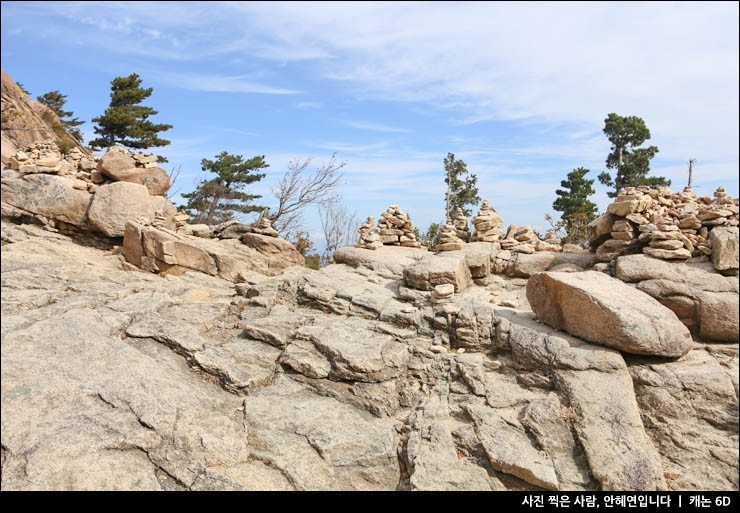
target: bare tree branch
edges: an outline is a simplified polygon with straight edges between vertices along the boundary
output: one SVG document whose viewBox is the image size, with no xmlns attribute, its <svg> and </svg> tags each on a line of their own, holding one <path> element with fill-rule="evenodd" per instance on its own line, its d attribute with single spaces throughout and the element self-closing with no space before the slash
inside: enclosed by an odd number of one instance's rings
<svg viewBox="0 0 740 513">
<path fill-rule="evenodd" d="M 309 157 L 303 161 L 295 159 L 290 162 L 287 171 L 276 187 L 271 188 L 271 192 L 278 202 L 278 207 L 268 215 L 274 227 L 286 238 L 298 231 L 301 227 L 302 212 L 308 205 L 325 203 L 337 199 L 333 194 L 343 176 L 340 171 L 347 163 L 343 161 L 337 161 L 334 153 L 327 163 L 319 167 L 311 174 L 306 173 L 313 159 Z"/>
<path fill-rule="evenodd" d="M 177 182 L 181 174 L 182 170 L 182 165 L 177 166 L 172 168 L 170 172 L 168 173 L 170 181 L 170 186 L 164 195 L 166 198 L 170 198 L 176 195 L 181 189 L 174 189 L 174 186 Z"/>
<path fill-rule="evenodd" d="M 351 212 L 343 205 L 339 204 L 338 200 L 335 199 L 319 204 L 319 214 L 326 244 L 326 247 L 321 259 L 324 266 L 333 262 L 333 256 L 335 252 L 339 247 L 351 244 L 360 224 L 356 216 L 356 212 Z"/>
</svg>

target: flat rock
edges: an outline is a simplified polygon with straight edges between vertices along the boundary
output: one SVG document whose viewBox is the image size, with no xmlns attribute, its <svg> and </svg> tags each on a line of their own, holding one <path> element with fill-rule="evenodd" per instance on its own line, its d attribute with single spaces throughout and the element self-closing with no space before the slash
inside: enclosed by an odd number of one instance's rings
<svg viewBox="0 0 740 513">
<path fill-rule="evenodd" d="M 679 320 L 673 312 L 648 295 L 594 270 L 581 273 L 540 273 L 531 277 L 527 285 L 527 298 L 533 310 L 542 321 L 551 326 L 565 331 L 593 343 L 632 353 L 676 357 L 684 354 L 690 349 L 691 339 L 689 331 Z"/>
</svg>

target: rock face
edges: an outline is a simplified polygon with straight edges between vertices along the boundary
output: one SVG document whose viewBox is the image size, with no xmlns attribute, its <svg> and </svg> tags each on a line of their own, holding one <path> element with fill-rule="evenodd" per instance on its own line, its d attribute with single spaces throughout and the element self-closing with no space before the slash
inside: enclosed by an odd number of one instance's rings
<svg viewBox="0 0 740 513">
<path fill-rule="evenodd" d="M 97 188 L 89 212 L 90 222 L 93 227 L 110 237 L 122 237 L 125 232 L 126 222 L 141 217 L 149 219 L 153 218 L 154 212 L 146 186 L 127 182 L 116 182 L 111 184 L 101 186 Z"/>
<path fill-rule="evenodd" d="M 163 195 L 170 187 L 170 179 L 168 173 L 160 167 L 156 166 L 157 156 L 150 154 L 136 154 L 117 146 L 111 146 L 100 160 L 97 169 L 103 174 L 114 180 L 144 185 L 152 196 Z"/>
<path fill-rule="evenodd" d="M 315 271 L 298 266 L 271 272 L 264 256 L 236 239 L 194 237 L 151 224 L 128 222 L 123 249 L 126 260 L 114 250 L 95 249 L 39 227 L 2 222 L 2 367 L 2 489 L 333 490 L 590 490 L 737 489 L 738 441 L 738 343 L 698 344 L 680 359 L 635 356 L 592 344 L 539 323 L 525 305 L 523 278 L 488 274 L 500 249 L 493 243 L 471 242 L 461 251 L 435 255 L 417 248 L 343 248 L 344 262 Z M 439 266 L 476 275 L 477 285 L 455 291 L 453 283 L 431 284 Z M 404 280 L 407 268 L 425 264 L 428 290 L 417 290 Z M 714 288 L 735 279 L 711 273 Z M 157 266 L 165 278 L 134 268 Z M 633 265 L 632 277 L 644 271 Z"/>
<path fill-rule="evenodd" d="M 678 319 L 674 313 L 651 297 L 599 272 L 587 271 L 579 273 L 566 273 L 548 272 L 536 274 L 529 279 L 527 286 L 527 297 L 533 310 L 542 321 L 551 326 L 597 344 L 636 354 L 676 357 L 684 354 L 690 349 L 691 339 L 689 331 Z"/>
<path fill-rule="evenodd" d="M 54 141 L 61 138 L 78 151 L 85 155 L 90 155 L 89 151 L 77 141 L 65 133 L 53 130 L 55 126 L 59 125 L 59 119 L 51 109 L 33 100 L 2 70 L 1 74 L 2 98 L 2 164 L 8 164 L 18 151 L 38 142 Z"/>
</svg>

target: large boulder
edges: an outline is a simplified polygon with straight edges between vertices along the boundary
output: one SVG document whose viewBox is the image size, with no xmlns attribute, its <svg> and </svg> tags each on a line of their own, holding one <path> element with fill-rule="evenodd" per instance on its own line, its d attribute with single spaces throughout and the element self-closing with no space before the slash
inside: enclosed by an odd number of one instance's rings
<svg viewBox="0 0 740 513">
<path fill-rule="evenodd" d="M 242 237 L 242 242 L 247 246 L 256 250 L 268 259 L 268 264 L 271 269 L 281 269 L 297 265 L 302 267 L 305 263 L 305 259 L 290 242 L 274 237 L 267 236 L 255 233 L 245 233 Z"/>
<path fill-rule="evenodd" d="M 78 226 L 86 225 L 92 195 L 86 191 L 75 188 L 76 183 L 75 179 L 46 174 L 28 174 L 24 175 L 12 170 L 2 170 L 2 202 L 21 210 Z"/>
<path fill-rule="evenodd" d="M 738 279 L 716 273 L 710 263 L 691 265 L 667 262 L 640 255 L 618 257 L 615 268 L 615 277 L 628 283 L 635 283 L 638 289 L 648 294 L 673 311 L 684 324 L 697 336 L 703 339 L 727 342 L 738 342 L 740 329 L 738 318 Z"/>
<path fill-rule="evenodd" d="M 116 146 L 112 146 L 100 160 L 98 164 L 98 170 L 113 180 L 133 183 L 144 185 L 148 190 L 150 195 L 156 196 L 164 194 L 170 188 L 170 179 L 168 174 L 163 168 L 150 164 L 146 164 L 150 167 L 137 167 L 137 162 L 133 155 L 125 150 Z"/>
<path fill-rule="evenodd" d="M 471 274 L 466 261 L 466 255 L 460 251 L 455 253 L 427 254 L 419 261 L 404 269 L 403 274 L 405 283 L 410 287 L 420 290 L 432 290 L 436 285 L 447 284 L 452 284 L 458 293 L 468 288 L 472 282 Z"/>
<path fill-rule="evenodd" d="M 427 250 L 423 248 L 381 246 L 373 250 L 351 246 L 339 247 L 334 255 L 335 262 L 345 264 L 357 268 L 361 267 L 370 269 L 382 276 L 393 278 L 401 278 L 404 268 L 413 264 L 423 256 L 428 254 Z"/>
<path fill-rule="evenodd" d="M 97 188 L 89 211 L 90 223 L 94 228 L 110 237 L 122 237 L 125 232 L 126 223 L 141 217 L 151 218 L 155 215 L 147 188 L 142 185 L 125 182 L 116 182 L 111 184 L 104 185 Z"/>
<path fill-rule="evenodd" d="M 691 334 L 673 312 L 648 295 L 602 273 L 595 271 L 588 271 L 580 273 L 566 273 L 550 272 L 538 273 L 529 279 L 526 291 L 530 305 L 539 318 L 548 325 L 562 330 L 593 343 L 635 354 L 677 357 L 686 353 L 691 347 Z"/>
<path fill-rule="evenodd" d="M 596 262 L 596 257 L 591 252 L 566 253 L 544 252 L 536 252 L 538 253 L 528 254 L 519 253 L 514 261 L 513 272 L 514 276 L 521 277 L 528 277 L 539 272 L 545 271 L 562 264 L 567 264 L 572 266 L 576 266 L 584 270 L 592 267 Z"/>
<path fill-rule="evenodd" d="M 739 252 L 739 231 L 738 227 L 716 227 L 710 233 L 710 239 L 712 243 L 712 263 L 717 271 L 737 274 L 738 270 Z"/>
</svg>

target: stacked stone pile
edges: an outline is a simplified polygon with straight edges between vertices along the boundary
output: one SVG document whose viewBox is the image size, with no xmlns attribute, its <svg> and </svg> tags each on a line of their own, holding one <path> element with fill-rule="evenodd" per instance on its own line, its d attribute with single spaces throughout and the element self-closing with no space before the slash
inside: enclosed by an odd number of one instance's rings
<svg viewBox="0 0 740 513">
<path fill-rule="evenodd" d="M 607 209 L 607 213 L 591 223 L 590 247 L 601 261 L 608 261 L 619 255 L 642 252 L 650 256 L 666 260 L 686 260 L 692 257 L 709 257 L 712 253 L 712 240 L 709 233 L 716 227 L 738 227 L 738 199 L 730 198 L 722 186 L 716 190 L 713 198 L 709 196 L 698 197 L 691 188 L 687 187 L 680 192 L 673 192 L 667 187 L 652 188 L 645 186 L 626 188 Z"/>
<path fill-rule="evenodd" d="M 279 235 L 278 231 L 273 228 L 270 218 L 267 215 L 267 211 L 263 210 L 260 214 L 259 218 L 255 223 L 251 225 L 251 229 L 250 232 L 271 237 L 278 237 Z"/>
<path fill-rule="evenodd" d="M 403 212 L 397 205 L 391 205 L 381 216 L 378 222 L 380 237 L 381 242 L 385 245 L 398 245 L 406 247 L 420 247 L 420 243 L 417 241 L 414 226 L 407 213 Z"/>
<path fill-rule="evenodd" d="M 448 219 L 448 223 L 442 226 L 439 233 L 437 245 L 434 247 L 435 251 L 450 251 L 463 249 L 465 245 L 465 241 L 458 236 L 458 232 L 453 224 L 451 224 Z"/>
<path fill-rule="evenodd" d="M 457 237 L 459 237 L 462 241 L 466 242 L 470 242 L 470 231 L 468 225 L 467 218 L 461 208 L 458 207 L 455 212 L 455 215 L 452 221 L 452 223 L 456 231 Z"/>
<path fill-rule="evenodd" d="M 362 224 L 358 230 L 359 235 L 359 239 L 356 246 L 361 248 L 373 250 L 384 245 L 381 241 L 380 236 L 375 228 L 375 216 L 369 216 L 366 221 Z"/>
<path fill-rule="evenodd" d="M 502 234 L 501 228 L 503 225 L 503 219 L 498 214 L 495 207 L 490 206 L 488 200 L 484 200 L 477 216 L 472 219 L 475 230 L 470 241 L 491 242 L 496 242 L 501 238 Z"/>
<path fill-rule="evenodd" d="M 33 143 L 24 149 L 16 152 L 8 161 L 8 168 L 25 174 L 40 173 L 74 176 L 81 179 L 90 179 L 90 171 L 95 168 L 96 163 L 93 157 L 89 157 L 77 148 L 73 148 L 67 155 L 62 155 L 56 143 L 47 140 Z"/>
<path fill-rule="evenodd" d="M 507 230 L 506 235 L 500 242 L 502 249 L 517 253 L 531 254 L 535 252 L 561 252 L 560 240 L 552 235 L 548 236 L 549 238 L 543 241 L 537 235 L 528 224 L 518 227 L 515 225 L 510 225 Z"/>
</svg>

